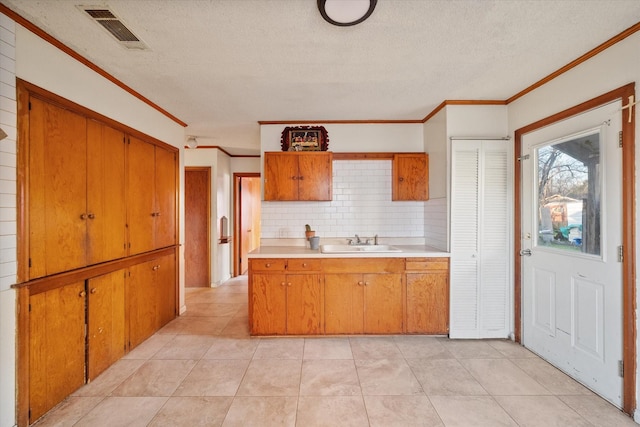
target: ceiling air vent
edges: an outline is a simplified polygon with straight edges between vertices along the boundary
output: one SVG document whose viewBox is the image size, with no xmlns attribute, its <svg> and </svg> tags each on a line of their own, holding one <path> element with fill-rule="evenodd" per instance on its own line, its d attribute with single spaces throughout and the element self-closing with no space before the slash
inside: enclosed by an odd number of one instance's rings
<svg viewBox="0 0 640 427">
<path fill-rule="evenodd" d="M 108 9 L 92 7 L 81 7 L 82 10 L 88 14 L 90 18 L 96 22 L 109 32 L 122 45 L 130 49 L 149 49 L 132 31 L 128 29 L 120 19 L 112 12 Z"/>
</svg>

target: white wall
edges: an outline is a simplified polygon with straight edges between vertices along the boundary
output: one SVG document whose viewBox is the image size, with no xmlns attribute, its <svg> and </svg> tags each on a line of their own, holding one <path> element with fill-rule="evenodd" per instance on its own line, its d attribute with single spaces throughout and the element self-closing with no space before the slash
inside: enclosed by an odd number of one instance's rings
<svg viewBox="0 0 640 427">
<path fill-rule="evenodd" d="M 15 84 L 15 22 L 0 13 L 0 128 L 9 136 L 0 142 L 0 427 L 14 426 L 16 419 L 15 407 L 16 399 L 15 385 L 16 381 L 15 361 L 16 343 L 16 292 L 9 287 L 16 282 L 17 263 L 16 216 L 16 179 L 17 175 L 16 162 L 17 108 Z"/>
<path fill-rule="evenodd" d="M 609 48 L 591 59 L 510 104 L 508 110 L 509 134 L 513 136 L 515 130 L 533 122 L 561 111 L 631 82 L 640 82 L 640 33 L 636 33 L 631 36 Z M 636 131 L 636 156 L 635 163 L 637 171 L 640 167 L 640 132 Z M 640 376 L 636 370 L 636 394 L 640 389 Z M 640 182 L 636 176 L 636 201 L 640 193 Z M 636 107 L 634 118 L 637 130 L 640 123 Z M 636 248 L 640 247 L 640 234 L 636 233 Z M 640 222 L 636 211 L 636 228 L 640 230 Z M 640 293 L 636 291 L 637 300 L 636 307 L 640 302 Z M 640 257 L 640 252 L 636 251 L 636 266 Z M 636 421 L 640 421 L 640 417 L 637 410 L 635 416 Z M 636 348 L 640 350 L 640 341 L 636 341 Z M 640 323 L 636 322 L 636 329 L 640 329 Z M 635 366 L 640 366 L 640 357 Z"/>
<path fill-rule="evenodd" d="M 429 155 L 429 199 L 425 204 L 424 227 L 425 243 L 429 245 L 444 251 L 448 251 L 447 215 L 448 211 L 447 194 L 447 166 L 448 162 L 447 151 L 448 144 L 447 133 L 447 109 L 443 108 L 424 124 L 424 149 Z"/>
</svg>

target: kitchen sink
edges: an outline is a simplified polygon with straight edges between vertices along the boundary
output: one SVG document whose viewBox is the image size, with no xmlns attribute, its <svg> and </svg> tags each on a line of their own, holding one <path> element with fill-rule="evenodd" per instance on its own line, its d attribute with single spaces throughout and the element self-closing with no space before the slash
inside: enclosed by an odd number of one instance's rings
<svg viewBox="0 0 640 427">
<path fill-rule="evenodd" d="M 321 253 L 359 253 L 363 252 L 378 253 L 401 252 L 401 250 L 396 247 L 388 245 L 350 245 L 331 244 L 327 245 L 321 245 Z"/>
</svg>

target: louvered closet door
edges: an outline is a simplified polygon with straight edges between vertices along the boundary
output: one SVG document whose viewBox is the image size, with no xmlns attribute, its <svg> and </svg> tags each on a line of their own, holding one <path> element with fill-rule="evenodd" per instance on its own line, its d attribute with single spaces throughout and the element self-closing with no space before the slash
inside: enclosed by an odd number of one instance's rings
<svg viewBox="0 0 640 427">
<path fill-rule="evenodd" d="M 510 329 L 509 315 L 510 311 L 510 227 L 511 221 L 510 180 L 508 160 L 509 152 L 508 141 L 496 140 L 453 140 L 452 146 L 451 229 L 451 303 L 450 337 L 455 338 L 503 338 L 508 336 Z"/>
</svg>

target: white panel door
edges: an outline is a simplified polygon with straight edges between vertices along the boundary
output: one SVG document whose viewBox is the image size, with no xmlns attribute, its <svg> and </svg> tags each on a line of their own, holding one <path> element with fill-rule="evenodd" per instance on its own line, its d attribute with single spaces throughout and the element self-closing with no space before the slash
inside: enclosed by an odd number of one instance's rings
<svg viewBox="0 0 640 427">
<path fill-rule="evenodd" d="M 507 338 L 510 330 L 510 253 L 511 207 L 509 163 L 509 141 L 497 140 L 452 140 L 451 230 L 450 330 L 450 338 Z"/>
<path fill-rule="evenodd" d="M 522 153 L 530 156 L 522 162 L 522 213 L 523 233 L 522 247 L 525 252 L 523 258 L 523 344 L 620 408 L 622 402 L 623 382 L 618 373 L 618 363 L 622 358 L 622 264 L 618 261 L 617 252 L 622 240 L 621 219 L 621 150 L 618 146 L 618 134 L 621 124 L 620 102 L 615 102 L 524 135 Z"/>
</svg>

